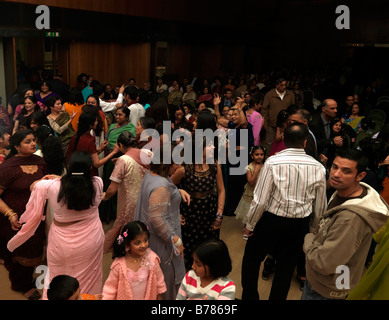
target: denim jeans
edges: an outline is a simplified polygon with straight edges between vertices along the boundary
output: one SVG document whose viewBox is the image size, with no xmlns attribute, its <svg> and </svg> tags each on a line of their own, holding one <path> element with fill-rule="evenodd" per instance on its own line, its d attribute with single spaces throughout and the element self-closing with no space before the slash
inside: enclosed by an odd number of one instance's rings
<svg viewBox="0 0 389 320">
<path fill-rule="evenodd" d="M 334 300 L 322 296 L 314 290 L 312 288 L 306 279 L 304 286 L 302 295 L 301 300 Z"/>
</svg>

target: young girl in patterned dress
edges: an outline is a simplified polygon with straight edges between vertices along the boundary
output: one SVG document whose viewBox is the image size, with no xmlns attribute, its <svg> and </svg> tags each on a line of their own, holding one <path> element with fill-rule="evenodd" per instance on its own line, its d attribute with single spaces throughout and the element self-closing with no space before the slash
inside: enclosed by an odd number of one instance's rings
<svg viewBox="0 0 389 320">
<path fill-rule="evenodd" d="M 246 183 L 243 194 L 239 203 L 235 211 L 236 219 L 240 219 L 245 225 L 247 218 L 247 214 L 249 210 L 251 202 L 253 199 L 253 194 L 259 175 L 264 163 L 265 157 L 265 149 L 261 146 L 254 146 L 250 151 L 252 161 L 246 168 L 247 183 Z"/>
<path fill-rule="evenodd" d="M 113 256 L 114 262 L 112 263 L 110 273 L 105 283 L 103 290 L 103 300 L 162 300 L 162 295 L 166 290 L 164 276 L 160 267 L 160 258 L 148 247 L 150 234 L 145 224 L 139 221 L 133 221 L 124 226 L 122 231 L 114 244 L 113 251 Z"/>
</svg>

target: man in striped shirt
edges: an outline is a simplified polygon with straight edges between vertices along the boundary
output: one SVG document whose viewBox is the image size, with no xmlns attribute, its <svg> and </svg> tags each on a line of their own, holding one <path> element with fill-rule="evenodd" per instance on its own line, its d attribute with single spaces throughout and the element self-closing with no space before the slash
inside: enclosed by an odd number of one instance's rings
<svg viewBox="0 0 389 320">
<path fill-rule="evenodd" d="M 268 253 L 272 253 L 276 261 L 276 268 L 269 300 L 286 300 L 294 270 L 296 266 L 298 255 L 302 247 L 305 234 L 309 232 L 309 226 L 315 226 L 326 208 L 326 171 L 323 165 L 313 158 L 306 154 L 304 150 L 309 132 L 307 126 L 301 123 L 292 123 L 284 129 L 284 143 L 288 148 L 267 159 L 260 173 L 254 192 L 254 197 L 248 213 L 248 221 L 243 231 L 244 236 L 248 237 L 242 264 L 242 283 L 243 289 L 242 300 L 259 300 L 258 280 L 260 265 Z"/>
</svg>

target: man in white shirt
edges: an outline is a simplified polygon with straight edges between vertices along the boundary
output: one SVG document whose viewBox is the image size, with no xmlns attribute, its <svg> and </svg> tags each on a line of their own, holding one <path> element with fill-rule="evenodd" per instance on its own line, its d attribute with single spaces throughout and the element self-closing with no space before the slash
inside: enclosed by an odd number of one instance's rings
<svg viewBox="0 0 389 320">
<path fill-rule="evenodd" d="M 304 241 L 304 237 L 309 231 L 310 226 L 314 227 L 321 217 L 326 207 L 326 171 L 323 165 L 316 160 L 306 154 L 304 150 L 309 132 L 307 126 L 301 123 L 292 123 L 284 129 L 284 142 L 287 148 L 266 160 L 258 178 L 254 193 L 254 197 L 249 210 L 247 223 L 242 233 L 247 240 L 242 265 L 242 285 L 243 289 L 242 300 L 259 300 L 258 281 L 260 265 L 268 253 L 272 254 L 276 261 L 275 273 L 269 300 L 286 300 L 290 285 L 296 265 L 298 256 Z"/>
<path fill-rule="evenodd" d="M 111 111 L 115 111 L 118 108 L 122 106 L 123 100 L 123 94 L 125 87 L 123 84 L 119 90 L 119 94 L 117 100 L 113 102 L 107 102 L 103 100 L 102 99 L 104 95 L 105 88 L 101 84 L 97 84 L 97 85 L 93 87 L 93 94 L 96 94 L 99 98 L 99 103 L 101 108 L 104 113 L 107 113 Z"/>
<path fill-rule="evenodd" d="M 136 87 L 132 86 L 128 86 L 124 91 L 124 98 L 127 105 L 130 111 L 130 122 L 136 126 L 138 125 L 138 122 L 140 118 L 145 116 L 145 110 L 143 105 L 139 103 L 139 91 Z"/>
</svg>

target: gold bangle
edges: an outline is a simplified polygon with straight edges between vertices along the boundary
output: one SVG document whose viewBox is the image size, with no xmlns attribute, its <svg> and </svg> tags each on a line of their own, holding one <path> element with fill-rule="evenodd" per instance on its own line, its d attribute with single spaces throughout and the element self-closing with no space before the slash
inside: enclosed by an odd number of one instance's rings
<svg viewBox="0 0 389 320">
<path fill-rule="evenodd" d="M 9 213 L 13 211 L 13 209 L 12 209 L 8 210 L 4 215 L 6 218 L 8 214 Z"/>
<path fill-rule="evenodd" d="M 14 212 L 13 214 L 12 214 L 8 217 L 9 221 L 10 221 L 13 216 L 17 215 L 18 214 Z"/>
</svg>

